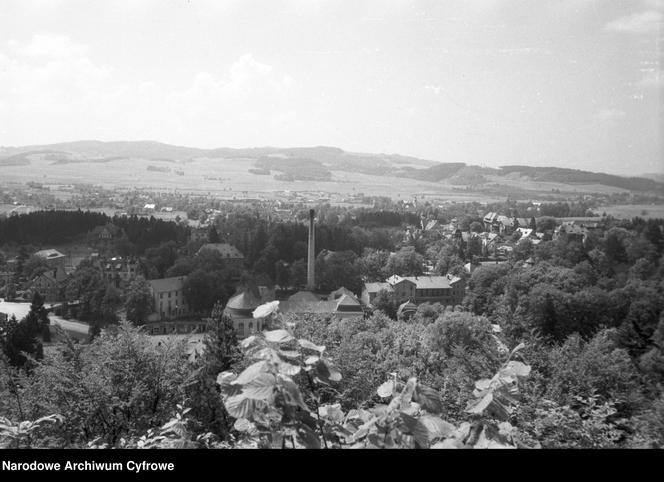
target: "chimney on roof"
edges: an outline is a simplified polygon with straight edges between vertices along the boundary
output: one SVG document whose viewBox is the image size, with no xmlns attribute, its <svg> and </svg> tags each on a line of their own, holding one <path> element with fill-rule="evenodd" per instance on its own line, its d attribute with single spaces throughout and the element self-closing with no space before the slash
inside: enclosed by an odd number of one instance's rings
<svg viewBox="0 0 664 482">
<path fill-rule="evenodd" d="M 309 225 L 308 248 L 307 282 L 307 290 L 312 291 L 315 289 L 315 240 L 314 217 L 315 213 L 312 208 L 309 212 Z"/>
</svg>

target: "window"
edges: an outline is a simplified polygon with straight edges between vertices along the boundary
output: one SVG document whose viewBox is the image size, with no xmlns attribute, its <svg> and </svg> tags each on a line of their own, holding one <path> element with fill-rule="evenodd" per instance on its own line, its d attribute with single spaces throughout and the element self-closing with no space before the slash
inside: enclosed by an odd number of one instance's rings
<svg viewBox="0 0 664 482">
<path fill-rule="evenodd" d="M 160 299 L 163 298 L 163 293 L 158 294 L 160 295 Z"/>
<path fill-rule="evenodd" d="M 241 337 L 242 336 L 244 335 L 244 324 L 243 322 L 239 322 L 237 326 L 238 335 L 239 333 Z"/>
<path fill-rule="evenodd" d="M 248 327 L 248 331 L 250 334 L 253 330 L 253 322 L 249 322 Z"/>
</svg>

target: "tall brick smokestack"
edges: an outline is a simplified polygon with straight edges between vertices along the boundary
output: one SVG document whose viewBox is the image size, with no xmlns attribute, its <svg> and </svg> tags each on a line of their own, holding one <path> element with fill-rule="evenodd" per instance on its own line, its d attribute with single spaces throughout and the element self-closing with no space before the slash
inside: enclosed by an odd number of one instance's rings
<svg viewBox="0 0 664 482">
<path fill-rule="evenodd" d="M 315 213 L 312 208 L 309 212 L 309 226 L 308 249 L 307 279 L 307 290 L 312 291 L 315 289 L 315 236 L 314 217 Z"/>
</svg>

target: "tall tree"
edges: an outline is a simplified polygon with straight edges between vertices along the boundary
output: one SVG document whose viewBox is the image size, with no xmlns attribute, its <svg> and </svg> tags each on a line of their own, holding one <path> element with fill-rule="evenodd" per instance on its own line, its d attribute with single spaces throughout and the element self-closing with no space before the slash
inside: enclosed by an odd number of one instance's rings
<svg viewBox="0 0 664 482">
<path fill-rule="evenodd" d="M 215 225 L 213 224 L 210 228 L 208 232 L 208 242 L 211 243 L 221 243 L 220 236 Z"/>
<path fill-rule="evenodd" d="M 131 283 L 128 289 L 125 304 L 127 320 L 136 325 L 145 323 L 149 314 L 153 311 L 153 300 L 149 284 L 143 277 L 139 276 Z"/>
</svg>

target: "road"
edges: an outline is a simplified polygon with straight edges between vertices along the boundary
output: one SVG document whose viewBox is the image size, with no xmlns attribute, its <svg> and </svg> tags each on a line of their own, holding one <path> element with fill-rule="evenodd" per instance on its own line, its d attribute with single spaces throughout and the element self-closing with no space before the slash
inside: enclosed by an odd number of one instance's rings
<svg viewBox="0 0 664 482">
<path fill-rule="evenodd" d="M 83 323 L 64 319 L 49 312 L 49 318 L 53 326 L 59 325 L 66 331 L 76 338 L 87 337 L 89 327 L 87 324 Z M 0 298 L 0 312 L 5 313 L 10 317 L 14 314 L 19 321 L 28 314 L 30 309 L 30 302 L 8 302 Z"/>
</svg>

